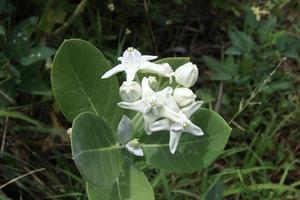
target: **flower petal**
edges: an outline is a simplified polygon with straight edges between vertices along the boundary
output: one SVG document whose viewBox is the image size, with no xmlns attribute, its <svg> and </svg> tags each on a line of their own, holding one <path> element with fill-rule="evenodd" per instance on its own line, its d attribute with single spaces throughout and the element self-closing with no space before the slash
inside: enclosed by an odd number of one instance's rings
<svg viewBox="0 0 300 200">
<path fill-rule="evenodd" d="M 131 102 L 122 102 L 118 103 L 118 106 L 122 108 L 127 109 L 134 110 L 138 112 L 144 113 L 144 112 L 147 107 L 145 103 L 144 104 L 143 100 L 137 100 L 139 101 Z"/>
<path fill-rule="evenodd" d="M 125 70 L 125 69 L 124 65 L 120 64 L 116 66 L 111 69 L 104 74 L 101 78 L 104 79 L 109 77 L 117 73 Z"/>
<path fill-rule="evenodd" d="M 148 113 L 143 115 L 144 121 L 144 127 L 145 131 L 149 136 L 152 132 L 152 129 L 151 131 L 150 127 L 159 117 L 154 115 L 150 112 Z"/>
<path fill-rule="evenodd" d="M 183 118 L 182 117 L 179 113 L 171 109 L 167 106 L 164 106 L 164 117 L 165 117 L 171 120 L 171 121 L 181 123 Z"/>
<path fill-rule="evenodd" d="M 170 151 L 173 155 L 174 154 L 177 148 L 180 138 L 180 137 L 182 133 L 181 131 L 172 131 L 171 129 L 170 134 L 169 145 Z"/>
<path fill-rule="evenodd" d="M 181 109 L 184 114 L 185 114 L 187 118 L 190 118 L 194 112 L 195 112 L 202 106 L 203 102 L 204 101 L 197 101 L 188 106 Z"/>
<path fill-rule="evenodd" d="M 204 134 L 201 128 L 200 128 L 194 124 L 192 123 L 190 123 L 189 126 L 183 129 L 183 132 L 187 132 L 191 134 L 196 136 L 200 136 L 204 135 Z"/>
<path fill-rule="evenodd" d="M 120 122 L 119 123 L 118 128 L 118 132 L 119 140 L 121 144 L 125 144 L 132 139 L 132 123 L 130 119 L 125 115 L 124 114 Z"/>
<path fill-rule="evenodd" d="M 150 126 L 150 130 L 154 132 L 155 131 L 170 130 L 170 121 L 167 119 L 163 119 L 158 121 L 157 121 Z"/>
<path fill-rule="evenodd" d="M 136 74 L 138 70 L 137 68 L 131 67 L 127 67 L 125 68 L 126 76 L 126 81 L 129 82 L 133 81 L 135 78 Z"/>
<path fill-rule="evenodd" d="M 141 53 L 137 50 L 131 47 L 130 47 L 123 53 L 122 58 L 123 63 L 124 63 L 128 64 L 126 65 L 131 67 L 134 66 L 136 64 L 141 62 L 142 57 Z"/>
<path fill-rule="evenodd" d="M 128 142 L 125 146 L 128 151 L 137 156 L 143 156 L 144 154 L 143 155 L 143 150 L 141 146 L 137 146 L 131 143 L 131 142 L 132 141 Z"/>
<path fill-rule="evenodd" d="M 141 64 L 139 68 L 141 71 L 142 72 L 147 72 L 157 74 L 161 76 L 171 78 L 171 77 L 174 73 L 170 65 L 166 63 L 161 64 L 157 64 L 146 61 Z M 169 80 L 172 81 L 172 79 Z"/>
<path fill-rule="evenodd" d="M 144 77 L 142 81 L 142 97 L 143 99 L 151 96 L 155 93 L 151 88 L 149 84 L 149 82 L 148 78 Z"/>
<path fill-rule="evenodd" d="M 176 103 L 176 102 L 172 94 L 173 93 L 173 89 L 171 87 L 167 87 L 161 91 L 157 92 L 156 94 L 158 101 L 159 102 L 163 102 L 163 104 L 164 104 L 172 110 L 176 112 L 179 112 L 180 110 Z"/>
<path fill-rule="evenodd" d="M 147 55 L 142 55 L 142 60 L 144 61 L 148 61 L 153 60 L 157 58 L 157 56 Z"/>
</svg>

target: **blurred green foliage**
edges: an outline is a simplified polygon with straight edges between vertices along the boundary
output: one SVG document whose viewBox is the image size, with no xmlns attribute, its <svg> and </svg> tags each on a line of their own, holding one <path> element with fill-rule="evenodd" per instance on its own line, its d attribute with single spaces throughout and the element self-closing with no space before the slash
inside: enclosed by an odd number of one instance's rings
<svg viewBox="0 0 300 200">
<path fill-rule="evenodd" d="M 81 38 L 90 42 L 99 48 L 113 65 L 117 63 L 117 58 L 127 46 L 133 46 L 146 54 L 156 54 L 161 57 L 172 56 L 191 56 L 193 61 L 198 65 L 200 76 L 194 90 L 199 98 L 205 101 L 205 106 L 212 109 L 217 109 L 234 128 L 225 152 L 210 168 L 191 174 L 178 174 L 159 171 L 150 167 L 141 159 L 137 166 L 144 170 L 149 178 L 157 199 L 220 199 L 220 193 L 227 199 L 299 199 L 300 181 L 299 167 L 300 113 L 300 57 L 300 2 L 291 0 L 273 0 L 251 1 L 222 0 L 200 1 L 191 0 L 151 1 L 126 0 L 122 1 L 78 0 L 63 1 L 57 0 L 31 0 L 27 1 L 3 0 L 0 3 L 0 77 L 0 199 L 86 199 L 85 186 L 77 171 L 71 156 L 70 142 L 65 130 L 72 125 L 65 121 L 54 102 L 49 82 L 49 71 L 55 51 L 65 38 Z M 45 170 L 16 180 L 2 188 L 1 186 L 13 179 L 36 169 L 46 168 Z M 267 78 L 283 57 L 287 58 L 270 78 Z"/>
</svg>

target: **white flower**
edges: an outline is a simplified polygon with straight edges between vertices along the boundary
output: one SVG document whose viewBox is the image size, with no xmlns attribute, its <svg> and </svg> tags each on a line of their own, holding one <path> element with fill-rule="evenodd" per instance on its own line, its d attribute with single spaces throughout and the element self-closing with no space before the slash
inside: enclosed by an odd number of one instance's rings
<svg viewBox="0 0 300 200">
<path fill-rule="evenodd" d="M 141 70 L 143 72 L 148 72 L 158 74 L 165 77 L 170 77 L 172 72 L 173 72 L 170 66 L 166 66 L 163 64 L 157 64 L 149 62 L 149 61 L 157 58 L 157 56 L 143 55 L 137 50 L 132 47 L 129 47 L 123 54 L 123 56 L 118 58 L 118 60 L 122 62 L 121 63 L 105 73 L 102 77 L 103 79 L 111 76 L 119 72 L 125 71 L 127 77 L 127 81 L 133 81 L 137 72 Z"/>
<path fill-rule="evenodd" d="M 125 101 L 128 102 L 133 102 L 137 100 L 141 97 L 141 91 L 142 91 L 141 87 L 139 83 L 135 81 L 127 82 L 129 81 L 124 81 L 121 86 L 119 90 L 120 97 Z"/>
<path fill-rule="evenodd" d="M 185 88 L 181 87 L 183 88 L 178 88 L 174 89 L 174 91 L 173 96 L 176 102 L 179 107 L 184 107 L 189 105 L 195 102 L 196 95 L 193 92 L 193 91 L 188 88 Z"/>
<path fill-rule="evenodd" d="M 198 110 L 201 106 L 203 102 L 199 101 L 195 102 L 189 106 L 184 108 L 179 111 L 177 110 L 173 110 L 165 106 L 165 116 L 168 119 L 164 119 L 157 121 L 150 126 L 150 130 L 153 131 L 159 131 L 166 130 L 170 131 L 169 147 L 172 154 L 174 154 L 177 148 L 180 137 L 183 132 L 186 132 L 196 136 L 199 136 L 204 135 L 203 131 L 199 127 L 192 123 L 189 119 L 194 112 Z"/>
<path fill-rule="evenodd" d="M 128 151 L 137 156 L 143 156 L 143 150 L 140 144 L 137 139 L 132 139 L 132 121 L 125 115 L 124 114 L 118 126 L 118 134 L 120 143 L 125 147 Z"/>
<path fill-rule="evenodd" d="M 192 86 L 196 83 L 198 76 L 198 70 L 197 66 L 190 62 L 187 63 L 181 66 L 175 70 L 175 78 L 176 82 L 188 88 Z"/>
<path fill-rule="evenodd" d="M 149 127 L 152 124 L 159 118 L 163 117 L 164 110 L 164 106 L 168 103 L 168 99 L 172 98 L 172 93 L 173 91 L 171 87 L 167 87 L 161 91 L 155 92 L 150 88 L 148 79 L 147 78 L 143 78 L 142 83 L 142 97 L 140 100 L 133 102 L 122 102 L 118 103 L 118 106 L 122 107 L 122 108 L 134 110 L 143 114 L 145 129 L 145 130 L 147 134 L 151 134 Z"/>
<path fill-rule="evenodd" d="M 134 138 L 136 139 L 130 140 L 132 141 L 127 142 L 125 146 L 128 151 L 137 156 L 143 156 L 144 154 L 143 155 L 143 150 L 140 143 L 139 144 L 138 139 Z"/>
</svg>

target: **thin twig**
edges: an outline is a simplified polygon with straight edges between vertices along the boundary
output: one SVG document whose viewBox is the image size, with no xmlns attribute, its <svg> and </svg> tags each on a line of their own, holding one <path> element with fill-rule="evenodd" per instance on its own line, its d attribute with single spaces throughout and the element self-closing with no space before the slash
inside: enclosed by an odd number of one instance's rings
<svg viewBox="0 0 300 200">
<path fill-rule="evenodd" d="M 233 126 L 234 125 L 239 129 L 244 132 L 245 130 L 245 129 L 234 121 L 232 121 Z"/>
<path fill-rule="evenodd" d="M 15 100 L 8 95 L 4 92 L 1 90 L 0 91 L 0 95 L 2 95 L 5 99 L 9 101 L 10 104 L 15 105 L 16 104 Z"/>
<path fill-rule="evenodd" d="M 34 173 L 35 173 L 45 170 L 45 168 L 39 168 L 41 169 L 37 169 L 22 175 L 15 178 L 0 186 L 0 189 L 2 189 L 8 185 L 18 180 Z"/>
<path fill-rule="evenodd" d="M 73 13 L 67 21 L 60 27 L 56 30 L 55 30 L 53 34 L 56 35 L 58 35 L 65 31 L 76 19 L 84 10 L 85 7 L 88 1 L 89 0 L 82 0 L 77 6 Z"/>
<path fill-rule="evenodd" d="M 2 140 L 1 149 L 1 154 L 0 156 L 2 159 L 4 150 L 6 138 L 8 123 L 9 118 L 7 115 L 6 117 L 4 125 L 4 128 Z"/>
<path fill-rule="evenodd" d="M 219 112 L 222 100 L 223 92 L 223 81 L 220 82 L 220 83 L 218 95 L 216 104 L 215 105 L 215 111 L 218 112 Z"/>
<path fill-rule="evenodd" d="M 240 106 L 238 112 L 236 112 L 234 116 L 231 119 L 228 124 L 231 124 L 238 115 L 243 112 L 246 107 L 248 107 L 248 106 L 255 97 L 256 97 L 258 93 L 262 91 L 262 90 L 265 86 L 265 85 L 271 81 L 271 78 L 282 64 L 286 59 L 286 57 L 283 57 L 280 61 L 275 68 L 261 84 L 253 90 L 250 96 L 246 101 L 245 104 Z"/>
</svg>

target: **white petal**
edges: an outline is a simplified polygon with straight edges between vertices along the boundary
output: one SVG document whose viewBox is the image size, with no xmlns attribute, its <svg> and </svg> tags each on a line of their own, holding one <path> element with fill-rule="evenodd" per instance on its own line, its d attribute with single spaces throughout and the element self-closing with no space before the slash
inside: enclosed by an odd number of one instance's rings
<svg viewBox="0 0 300 200">
<path fill-rule="evenodd" d="M 133 145 L 132 146 L 131 142 L 128 142 L 125 146 L 128 151 L 137 156 L 143 156 L 144 154 L 143 155 L 143 151 L 142 147 Z"/>
<path fill-rule="evenodd" d="M 183 125 L 180 123 L 173 122 L 170 127 L 171 130 L 176 131 L 181 131 L 181 133 L 183 129 Z"/>
<path fill-rule="evenodd" d="M 139 100 L 135 102 L 122 102 L 118 103 L 118 106 L 123 107 L 121 108 L 127 109 L 134 110 L 138 112 L 144 113 L 144 112 L 147 107 L 145 103 L 144 104 L 143 100 Z"/>
<path fill-rule="evenodd" d="M 166 100 L 172 95 L 173 91 L 174 90 L 170 87 L 167 87 L 162 90 L 157 92 L 156 91 L 157 100 L 160 102 L 168 101 Z"/>
<path fill-rule="evenodd" d="M 155 131 L 170 130 L 170 121 L 167 119 L 163 119 L 158 121 L 157 121 L 150 126 L 150 130 L 154 132 Z"/>
<path fill-rule="evenodd" d="M 123 116 L 120 122 L 119 121 L 118 129 L 118 133 L 119 139 L 121 144 L 125 144 L 132 139 L 132 123 L 130 119 L 125 115 L 123 115 Z"/>
<path fill-rule="evenodd" d="M 172 131 L 171 129 L 170 134 L 169 145 L 170 151 L 173 155 L 174 154 L 177 148 L 182 132 L 180 132 Z"/>
<path fill-rule="evenodd" d="M 125 70 L 125 69 L 124 65 L 120 64 L 116 66 L 105 73 L 101 78 L 104 79 L 109 77 L 117 73 Z"/>
<path fill-rule="evenodd" d="M 138 50 L 131 47 L 130 47 L 123 53 L 122 58 L 123 56 L 123 61 L 127 63 L 127 62 L 129 63 L 133 63 L 138 60 L 141 60 L 142 56 L 140 52 Z"/>
<path fill-rule="evenodd" d="M 129 82 L 133 81 L 135 78 L 136 74 L 138 70 L 139 69 L 131 67 L 127 67 L 125 68 L 126 76 L 126 81 Z"/>
<path fill-rule="evenodd" d="M 155 93 L 151 88 L 149 84 L 148 78 L 144 77 L 142 81 L 142 97 L 143 99 L 151 96 Z"/>
<path fill-rule="evenodd" d="M 182 117 L 179 113 L 175 111 L 170 109 L 168 106 L 164 106 L 164 117 L 165 117 L 175 122 L 179 122 L 178 123 L 182 122 Z"/>
<path fill-rule="evenodd" d="M 142 55 L 142 60 L 144 61 L 148 61 L 153 60 L 157 58 L 157 56 L 147 55 Z"/>
<path fill-rule="evenodd" d="M 197 101 L 188 106 L 181 109 L 184 114 L 185 114 L 187 118 L 190 118 L 194 112 L 195 112 L 202 106 L 203 102 L 204 101 Z"/>
<path fill-rule="evenodd" d="M 123 57 L 118 57 L 117 60 L 123 62 Z"/>
<path fill-rule="evenodd" d="M 170 82 L 172 82 L 171 76 L 175 74 L 174 73 L 171 67 L 171 66 L 166 63 L 161 64 L 157 64 L 146 61 L 146 62 L 141 63 L 140 68 L 138 68 L 142 71 L 140 72 L 144 72 L 157 74 L 161 76 L 170 78 Z"/>
<path fill-rule="evenodd" d="M 142 70 L 142 72 L 159 73 L 163 73 L 164 71 L 164 69 L 162 65 L 161 64 L 157 64 L 146 61 L 147 62 L 143 62 L 140 67 L 140 70 Z"/>
<path fill-rule="evenodd" d="M 200 128 L 194 124 L 192 123 L 190 123 L 189 126 L 183 129 L 183 132 L 187 132 L 191 134 L 196 136 L 200 136 L 204 135 L 204 134 L 201 128 Z"/>
<path fill-rule="evenodd" d="M 145 132 L 149 135 L 153 132 L 150 129 L 150 127 L 158 118 L 159 117 L 154 115 L 150 112 L 146 114 L 145 113 L 143 117 L 144 119 L 144 126 Z"/>
</svg>

